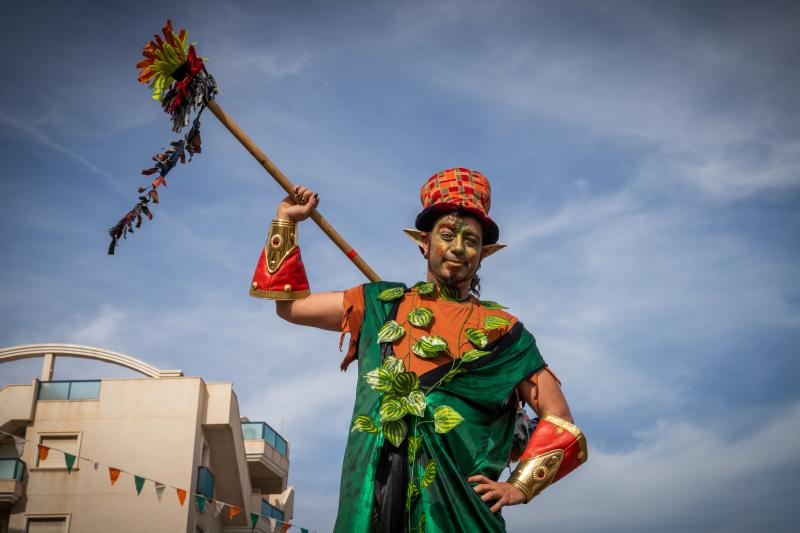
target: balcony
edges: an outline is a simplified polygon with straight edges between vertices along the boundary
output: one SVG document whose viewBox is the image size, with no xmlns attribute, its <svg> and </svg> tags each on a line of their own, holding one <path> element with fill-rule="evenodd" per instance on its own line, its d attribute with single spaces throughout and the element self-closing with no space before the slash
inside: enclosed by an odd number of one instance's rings
<svg viewBox="0 0 800 533">
<path fill-rule="evenodd" d="M 260 512 L 261 516 L 274 518 L 282 522 L 286 521 L 285 520 L 285 515 L 283 511 L 272 505 L 267 501 L 265 499 L 261 499 Z"/>
<path fill-rule="evenodd" d="M 24 483 L 26 475 L 26 466 L 24 462 L 17 458 L 0 458 L 0 503 L 7 503 L 14 504 L 22 497 L 24 490 Z"/>
<path fill-rule="evenodd" d="M 242 424 L 242 429 L 245 440 L 264 440 L 277 451 L 282 456 L 287 457 L 288 451 L 288 446 L 287 441 L 276 432 L 265 422 L 247 422 Z"/>
<path fill-rule="evenodd" d="M 289 447 L 287 441 L 264 422 L 242 422 L 242 429 L 251 482 L 254 489 L 266 494 L 274 494 L 281 493 L 286 489 L 289 461 Z"/>
<path fill-rule="evenodd" d="M 198 474 L 196 488 L 196 493 L 205 496 L 208 500 L 213 500 L 214 492 L 214 475 L 207 467 L 199 466 L 198 469 Z"/>
<path fill-rule="evenodd" d="M 44 381 L 40 383 L 38 396 L 37 400 L 97 400 L 99 397 L 101 380 L 75 380 L 73 381 Z"/>
</svg>

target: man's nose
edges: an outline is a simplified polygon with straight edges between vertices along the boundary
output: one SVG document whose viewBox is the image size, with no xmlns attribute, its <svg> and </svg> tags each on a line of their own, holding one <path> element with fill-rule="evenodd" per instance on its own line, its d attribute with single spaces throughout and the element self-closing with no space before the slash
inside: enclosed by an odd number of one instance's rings
<svg viewBox="0 0 800 533">
<path fill-rule="evenodd" d="M 451 249 L 454 253 L 463 253 L 464 249 L 464 244 L 462 235 L 457 235 L 452 242 Z"/>
</svg>

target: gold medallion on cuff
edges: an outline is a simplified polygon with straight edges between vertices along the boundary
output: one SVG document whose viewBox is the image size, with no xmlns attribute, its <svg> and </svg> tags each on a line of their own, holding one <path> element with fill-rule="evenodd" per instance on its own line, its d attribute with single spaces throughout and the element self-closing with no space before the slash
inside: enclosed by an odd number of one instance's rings
<svg viewBox="0 0 800 533">
<path fill-rule="evenodd" d="M 275 274 L 291 251 L 296 247 L 297 239 L 297 223 L 293 221 L 281 219 L 274 219 L 271 223 L 266 247 L 267 253 L 267 269 L 270 274 Z"/>
</svg>

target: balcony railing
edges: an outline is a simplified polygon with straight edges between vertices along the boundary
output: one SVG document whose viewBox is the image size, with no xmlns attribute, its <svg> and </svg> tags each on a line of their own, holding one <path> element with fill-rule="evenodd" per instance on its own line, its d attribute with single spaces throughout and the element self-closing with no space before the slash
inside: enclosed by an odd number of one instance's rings
<svg viewBox="0 0 800 533">
<path fill-rule="evenodd" d="M 7 479 L 5 480 L 13 479 L 22 483 L 24 481 L 26 470 L 26 464 L 20 458 L 0 458 L 0 479 Z"/>
<path fill-rule="evenodd" d="M 73 381 L 44 381 L 40 383 L 38 395 L 38 400 L 97 400 L 99 396 L 101 380 L 75 380 Z"/>
<path fill-rule="evenodd" d="M 260 512 L 261 516 L 274 518 L 284 523 L 285 517 L 284 512 L 270 504 L 270 503 L 263 499 L 262 498 Z"/>
<path fill-rule="evenodd" d="M 213 499 L 214 491 L 214 475 L 207 467 L 199 466 L 198 469 L 198 473 L 196 489 L 196 493 L 204 496 L 209 499 Z"/>
<path fill-rule="evenodd" d="M 284 458 L 287 454 L 287 441 L 264 422 L 246 422 L 242 424 L 242 429 L 245 440 L 264 440 L 279 452 Z"/>
</svg>

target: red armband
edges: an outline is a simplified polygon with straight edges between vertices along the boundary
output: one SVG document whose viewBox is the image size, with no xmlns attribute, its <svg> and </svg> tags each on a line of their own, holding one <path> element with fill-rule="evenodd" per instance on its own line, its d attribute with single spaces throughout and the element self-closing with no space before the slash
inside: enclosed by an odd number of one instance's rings
<svg viewBox="0 0 800 533">
<path fill-rule="evenodd" d="M 296 243 L 296 223 L 283 220 L 272 220 L 269 237 L 259 258 L 253 277 L 249 294 L 255 297 L 277 300 L 294 300 L 304 298 L 310 294 L 310 289 L 299 248 Z"/>
<path fill-rule="evenodd" d="M 539 421 L 523 454 L 517 467 L 507 481 L 518 488 L 526 496 L 526 503 L 551 484 L 560 479 L 586 461 L 589 456 L 585 437 L 579 428 L 565 420 L 553 415 L 545 415 Z"/>
</svg>

